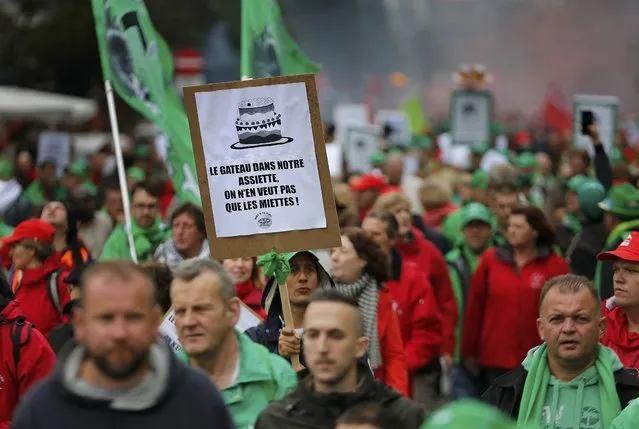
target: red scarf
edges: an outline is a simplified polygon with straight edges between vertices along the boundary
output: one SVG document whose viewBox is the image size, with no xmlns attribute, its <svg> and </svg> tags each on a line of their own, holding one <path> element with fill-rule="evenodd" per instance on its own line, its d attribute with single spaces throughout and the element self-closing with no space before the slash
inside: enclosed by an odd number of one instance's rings
<svg viewBox="0 0 639 429">
<path fill-rule="evenodd" d="M 240 283 L 236 283 L 236 291 L 237 295 L 241 300 L 245 304 L 249 307 L 263 319 L 266 319 L 266 314 L 261 306 L 262 291 L 260 289 L 256 288 L 252 280 L 248 279 L 250 280 Z"/>
</svg>

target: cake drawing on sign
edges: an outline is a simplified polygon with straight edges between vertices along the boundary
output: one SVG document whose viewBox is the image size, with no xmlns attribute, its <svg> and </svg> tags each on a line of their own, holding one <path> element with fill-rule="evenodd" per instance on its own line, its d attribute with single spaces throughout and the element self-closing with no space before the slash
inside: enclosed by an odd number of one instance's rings
<svg viewBox="0 0 639 429">
<path fill-rule="evenodd" d="M 235 122 L 235 126 L 239 140 L 230 147 L 234 149 L 244 149 L 277 145 L 285 144 L 294 140 L 289 137 L 282 137 L 282 115 L 276 112 L 273 98 L 252 98 L 240 102 L 238 106 L 239 112 L 239 116 Z"/>
</svg>

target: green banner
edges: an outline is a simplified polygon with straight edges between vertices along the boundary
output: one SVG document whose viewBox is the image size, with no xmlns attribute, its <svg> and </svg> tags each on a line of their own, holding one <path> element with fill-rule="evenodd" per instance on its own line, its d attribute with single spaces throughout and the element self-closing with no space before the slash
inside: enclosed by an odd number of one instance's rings
<svg viewBox="0 0 639 429">
<path fill-rule="evenodd" d="M 289 35 L 282 22 L 279 8 L 275 0 L 242 0 L 241 72 L 242 78 L 258 78 L 311 73 L 319 73 L 320 66 L 312 62 Z"/>
<path fill-rule="evenodd" d="M 172 54 L 167 44 L 155 30 L 143 1 L 137 0 L 92 0 L 93 11 L 96 23 L 96 31 L 104 79 L 109 80 L 120 97 L 149 120 L 154 122 L 165 132 L 169 139 L 169 159 L 176 196 L 179 200 L 201 204 L 187 117 L 181 100 L 173 83 L 174 66 Z"/>
</svg>

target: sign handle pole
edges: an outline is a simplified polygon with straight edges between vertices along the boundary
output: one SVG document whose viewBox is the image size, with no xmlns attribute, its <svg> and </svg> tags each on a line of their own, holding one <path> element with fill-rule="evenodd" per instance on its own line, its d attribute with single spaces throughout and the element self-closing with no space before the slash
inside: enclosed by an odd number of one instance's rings
<svg viewBox="0 0 639 429">
<path fill-rule="evenodd" d="M 287 284 L 278 284 L 279 291 L 284 319 L 285 328 L 295 329 L 293 319 Z M 295 371 L 298 371 L 302 369 L 302 365 L 301 365 L 299 356 L 300 355 L 296 354 L 291 356 L 291 363 Z"/>
<path fill-rule="evenodd" d="M 116 163 L 120 187 L 122 195 L 124 215 L 125 219 L 125 230 L 127 235 L 130 253 L 132 261 L 137 264 L 138 261 L 131 229 L 131 225 L 130 202 L 124 165 L 119 130 L 116 113 L 112 86 L 110 80 L 105 80 L 105 88 L 111 128 L 116 158 Z"/>
</svg>

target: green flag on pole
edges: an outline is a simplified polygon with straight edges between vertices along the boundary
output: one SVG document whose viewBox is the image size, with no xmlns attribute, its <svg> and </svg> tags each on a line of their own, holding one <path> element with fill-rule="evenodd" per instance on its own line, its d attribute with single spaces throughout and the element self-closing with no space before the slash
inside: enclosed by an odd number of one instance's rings
<svg viewBox="0 0 639 429">
<path fill-rule="evenodd" d="M 199 190 L 196 178 L 194 159 L 187 119 L 182 102 L 173 83 L 174 66 L 172 54 L 167 44 L 155 30 L 143 1 L 137 0 L 91 0 L 96 24 L 96 31 L 104 79 L 109 80 L 119 96 L 133 108 L 160 127 L 169 138 L 169 164 L 172 170 L 171 174 L 178 200 L 200 204 Z"/>
<path fill-rule="evenodd" d="M 430 129 L 430 125 L 423 110 L 421 100 L 417 94 L 413 94 L 407 98 L 402 107 L 408 118 L 411 131 L 414 134 L 421 134 L 426 130 Z"/>
<path fill-rule="evenodd" d="M 319 73 L 320 66 L 312 62 L 289 35 L 282 22 L 279 8 L 275 0 L 242 0 L 242 12 L 241 61 L 241 72 L 242 78 L 259 78 L 310 73 Z"/>
</svg>

